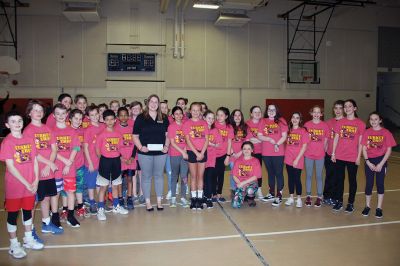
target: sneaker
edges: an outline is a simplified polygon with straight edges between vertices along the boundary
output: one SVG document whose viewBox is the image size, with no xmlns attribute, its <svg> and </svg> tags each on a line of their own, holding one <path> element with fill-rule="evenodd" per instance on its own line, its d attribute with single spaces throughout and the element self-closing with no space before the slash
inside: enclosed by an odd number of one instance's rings
<svg viewBox="0 0 400 266">
<path fill-rule="evenodd" d="M 370 208 L 369 207 L 365 207 L 361 214 L 365 217 L 369 216 Z"/>
<path fill-rule="evenodd" d="M 345 210 L 346 213 L 353 213 L 354 209 L 354 205 L 350 203 L 348 203 Z"/>
<path fill-rule="evenodd" d="M 294 204 L 294 199 L 290 197 L 289 197 L 285 203 L 286 206 L 290 206 Z"/>
<path fill-rule="evenodd" d="M 274 201 L 275 197 L 273 194 L 270 193 L 261 199 L 263 202 L 267 202 Z"/>
<path fill-rule="evenodd" d="M 215 197 L 213 197 L 212 200 L 213 203 L 215 203 L 219 200 Z"/>
<path fill-rule="evenodd" d="M 176 197 L 172 197 L 171 199 L 170 206 L 172 208 L 176 208 Z"/>
<path fill-rule="evenodd" d="M 64 222 L 66 221 L 68 216 L 68 212 L 66 210 L 62 210 L 62 211 L 60 215 L 60 220 Z"/>
<path fill-rule="evenodd" d="M 104 208 L 99 208 L 97 212 L 97 219 L 100 221 L 105 221 L 106 219 L 105 211 Z"/>
<path fill-rule="evenodd" d="M 196 202 L 196 206 L 195 204 L 197 210 L 202 210 L 203 208 L 203 198 L 197 198 Z"/>
<path fill-rule="evenodd" d="M 42 227 L 41 232 L 44 233 L 48 233 L 57 234 L 55 235 L 63 234 L 64 230 L 59 228 L 51 222 L 47 225 L 46 224 L 42 222 Z"/>
<path fill-rule="evenodd" d="M 223 202 L 221 203 L 226 202 L 226 199 L 224 197 L 220 197 L 216 200 L 218 200 L 218 202 Z"/>
<path fill-rule="evenodd" d="M 255 207 L 256 205 L 256 203 L 254 197 L 249 197 L 248 199 L 248 203 L 249 207 Z"/>
<path fill-rule="evenodd" d="M 86 216 L 87 214 L 86 210 L 83 206 L 82 208 L 76 210 L 76 213 L 78 217 L 82 218 Z"/>
<path fill-rule="evenodd" d="M 44 248 L 44 245 L 35 240 L 33 237 L 24 237 L 23 240 L 24 242 L 23 247 L 29 249 L 36 250 L 40 250 Z"/>
<path fill-rule="evenodd" d="M 188 203 L 188 202 L 185 198 L 181 198 L 180 201 L 181 205 L 183 208 L 187 208 L 189 204 Z"/>
<path fill-rule="evenodd" d="M 263 196 L 261 188 L 260 187 L 257 191 L 257 198 L 261 200 L 262 199 L 265 197 Z"/>
<path fill-rule="evenodd" d="M 376 210 L 375 217 L 379 219 L 383 218 L 383 214 L 382 209 L 378 208 Z"/>
<path fill-rule="evenodd" d="M 274 198 L 276 199 L 272 202 L 272 206 L 276 207 L 280 206 L 280 205 L 282 201 L 282 199 L 280 198 Z"/>
<path fill-rule="evenodd" d="M 128 198 L 127 201 L 127 209 L 129 210 L 133 210 L 134 208 L 134 202 L 132 198 Z"/>
<path fill-rule="evenodd" d="M 42 244 L 44 244 L 44 241 L 37 235 L 36 230 L 34 227 L 32 230 L 32 235 L 34 239 L 38 242 Z"/>
<path fill-rule="evenodd" d="M 122 206 L 118 204 L 118 205 L 113 208 L 112 212 L 114 213 L 121 214 L 125 215 L 128 214 L 128 210 L 127 210 Z"/>
<path fill-rule="evenodd" d="M 109 213 L 113 211 L 113 207 L 111 207 L 106 204 L 104 206 L 104 211 L 105 213 Z"/>
<path fill-rule="evenodd" d="M 23 258 L 27 255 L 25 251 L 21 246 L 19 242 L 18 242 L 14 244 L 11 244 L 8 252 L 14 258 L 19 259 Z"/>
<path fill-rule="evenodd" d="M 120 206 L 125 206 L 125 202 L 124 198 L 122 198 L 118 200 Z"/>
<path fill-rule="evenodd" d="M 96 205 L 91 205 L 89 208 L 89 213 L 92 215 L 96 215 L 97 213 L 97 209 Z"/>
<path fill-rule="evenodd" d="M 138 200 L 139 202 L 139 204 L 145 204 L 145 200 L 144 195 L 140 195 Z"/>
<path fill-rule="evenodd" d="M 298 208 L 302 208 L 303 206 L 302 200 L 298 198 L 296 201 L 296 207 Z"/>
<path fill-rule="evenodd" d="M 314 207 L 318 207 L 317 208 L 321 207 L 321 198 L 318 197 L 315 201 L 314 203 Z"/>
<path fill-rule="evenodd" d="M 170 190 L 169 190 L 166 196 L 166 199 L 169 200 L 171 199 L 171 194 L 172 194 Z"/>
<path fill-rule="evenodd" d="M 333 211 L 338 212 L 343 208 L 343 203 L 338 201 L 339 202 L 336 202 L 332 209 Z"/>
<path fill-rule="evenodd" d="M 336 204 L 336 200 L 335 200 L 331 198 L 330 201 L 329 205 L 333 205 L 332 206 Z"/>
<path fill-rule="evenodd" d="M 78 228 L 80 227 L 80 223 L 77 220 L 73 214 L 72 216 L 67 218 L 67 224 L 74 228 Z"/>
<path fill-rule="evenodd" d="M 193 198 L 192 196 L 191 200 L 190 209 L 195 210 L 197 207 L 197 198 Z"/>
<path fill-rule="evenodd" d="M 213 207 L 213 203 L 211 199 L 207 199 L 206 202 L 207 209 L 212 209 Z"/>
<path fill-rule="evenodd" d="M 307 196 L 306 199 L 305 204 L 307 207 L 311 207 L 312 205 L 311 196 Z"/>
<path fill-rule="evenodd" d="M 332 199 L 328 198 L 323 198 L 322 203 L 325 205 L 330 205 L 330 200 Z"/>
</svg>

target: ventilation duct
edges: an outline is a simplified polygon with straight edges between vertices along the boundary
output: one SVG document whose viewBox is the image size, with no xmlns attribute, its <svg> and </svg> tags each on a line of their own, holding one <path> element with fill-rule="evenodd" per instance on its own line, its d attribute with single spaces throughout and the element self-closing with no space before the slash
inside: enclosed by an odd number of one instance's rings
<svg viewBox="0 0 400 266">
<path fill-rule="evenodd" d="M 66 18 L 70 21 L 75 22 L 100 22 L 99 7 L 99 0 L 80 0 L 78 1 L 70 0 L 68 1 L 64 1 L 64 6 L 63 13 Z"/>
</svg>

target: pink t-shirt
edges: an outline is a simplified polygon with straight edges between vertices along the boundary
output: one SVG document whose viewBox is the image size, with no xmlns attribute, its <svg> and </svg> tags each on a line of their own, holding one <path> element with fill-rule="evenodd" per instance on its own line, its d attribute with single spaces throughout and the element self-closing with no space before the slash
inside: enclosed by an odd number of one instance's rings
<svg viewBox="0 0 400 266">
<path fill-rule="evenodd" d="M 33 139 L 36 147 L 37 154 L 39 154 L 46 159 L 49 160 L 52 152 L 51 144 L 52 145 L 56 143 L 55 139 L 49 127 L 43 124 L 39 127 L 34 125 L 31 122 L 24 130 L 24 136 L 28 137 Z M 41 172 L 47 165 L 38 161 L 39 167 L 39 176 L 40 180 L 45 180 L 54 178 L 54 172 L 50 170 L 49 175 L 50 176 L 44 177 L 41 176 Z"/>
<path fill-rule="evenodd" d="M 300 152 L 301 148 L 302 148 L 303 144 L 311 142 L 310 141 L 310 140 L 308 132 L 303 128 L 299 128 L 295 129 L 292 129 L 288 134 L 286 145 L 284 161 L 287 165 L 293 166 L 293 163 L 296 158 Z M 294 168 L 303 169 L 304 165 L 304 155 L 299 161 L 296 167 Z"/>
<path fill-rule="evenodd" d="M 83 151 L 84 133 L 84 129 L 82 127 L 76 128 L 78 129 L 72 128 L 75 130 L 80 144 L 79 145 L 80 149 L 77 153 L 74 162 L 76 169 L 78 169 L 84 166 L 85 164 L 84 154 Z"/>
<path fill-rule="evenodd" d="M 267 118 L 264 118 L 260 123 L 259 130 L 259 134 L 263 134 L 261 135 L 272 138 L 276 142 L 281 138 L 283 133 L 288 132 L 288 126 L 286 121 L 284 118 L 280 118 L 279 122 L 275 124 L 274 120 L 271 120 Z M 262 144 L 262 155 L 265 156 L 284 156 L 285 152 L 285 147 L 283 144 L 279 146 L 279 151 L 275 153 L 274 146 L 274 145 L 267 141 L 263 141 Z"/>
<path fill-rule="evenodd" d="M 306 157 L 313 160 L 319 160 L 324 159 L 325 155 L 325 140 L 329 138 L 330 134 L 329 128 L 327 124 L 321 120 L 318 124 L 314 123 L 311 119 L 311 121 L 306 122 L 304 126 L 305 127 L 309 134 L 310 142 L 307 146 L 306 152 L 305 153 L 305 157 Z"/>
<path fill-rule="evenodd" d="M 68 126 L 62 129 L 55 126 L 53 129 L 54 138 L 56 139 L 57 149 L 57 154 L 62 156 L 68 159 L 70 156 L 74 148 L 79 148 L 81 144 L 75 130 Z M 58 169 L 55 173 L 55 177 L 62 177 L 63 168 L 65 167 L 64 163 L 57 159 L 55 162 L 58 168 Z M 70 168 L 69 173 L 63 176 L 67 177 L 74 177 L 76 174 L 76 166 L 74 162 Z"/>
<path fill-rule="evenodd" d="M 176 122 L 171 122 L 173 123 L 169 124 L 167 136 L 169 139 L 173 139 L 173 141 L 180 149 L 184 150 L 186 147 L 186 143 L 184 134 L 182 128 L 183 128 L 183 124 L 178 125 Z M 172 156 L 181 156 L 182 154 L 176 149 L 171 145 L 169 147 L 169 155 Z"/>
<path fill-rule="evenodd" d="M 257 123 L 254 123 L 251 119 L 246 122 L 246 123 L 248 126 L 247 139 L 254 138 L 252 137 L 257 138 L 258 130 L 259 132 L 259 127 L 261 120 Z M 261 154 L 262 152 L 262 143 L 258 143 L 254 144 L 253 142 L 254 146 L 254 154 Z"/>
<path fill-rule="evenodd" d="M 330 157 L 331 156 L 333 149 L 333 145 L 335 134 L 335 129 L 337 121 L 340 121 L 335 119 L 337 118 L 332 118 L 327 121 L 326 122 L 328 126 L 329 130 L 328 145 L 327 149 L 327 153 Z"/>
<path fill-rule="evenodd" d="M 258 179 L 262 177 L 261 168 L 261 166 L 257 158 L 253 157 L 247 160 L 242 156 L 237 159 L 235 163 L 232 171 L 232 175 L 236 177 L 242 182 L 247 180 L 251 178 L 252 177 L 256 176 Z"/>
<path fill-rule="evenodd" d="M 114 129 L 122 135 L 122 145 L 120 149 L 121 155 L 123 159 L 130 159 L 132 156 L 133 149 L 134 147 L 132 131 L 133 133 L 133 127 L 129 126 L 130 125 L 122 126 L 119 121 L 115 126 Z M 133 170 L 136 169 L 136 162 L 134 159 L 133 162 L 129 165 L 121 161 L 121 171 L 131 169 Z"/>
<path fill-rule="evenodd" d="M 216 160 L 216 149 L 214 146 L 208 145 L 207 150 L 207 157 L 206 168 L 209 167 L 215 168 Z M 209 143 L 215 144 L 222 143 L 223 141 L 221 136 L 216 128 L 212 128 L 214 129 L 210 129 L 208 137 Z"/>
<path fill-rule="evenodd" d="M 239 129 L 238 130 L 234 136 L 232 140 L 232 149 L 235 154 L 241 151 L 241 146 L 245 139 L 245 135 L 243 130 Z M 235 163 L 236 159 L 234 156 L 230 156 L 230 161 Z"/>
<path fill-rule="evenodd" d="M 34 169 L 34 160 L 36 156 L 36 150 L 35 146 L 34 141 L 31 137 L 27 137 L 23 135 L 22 138 L 16 138 L 9 134 L 3 141 L 1 144 L 0 153 L 0 160 L 5 161 L 8 159 L 12 159 L 15 167 L 19 172 L 23 176 L 27 182 L 31 184 L 35 180 Z M 6 168 L 5 177 L 5 199 L 15 199 L 34 196 L 31 192 L 27 190 L 25 186 L 14 176 L 10 173 L 8 168 Z"/>
<path fill-rule="evenodd" d="M 96 148 L 98 148 L 99 149 L 102 156 L 108 158 L 113 158 L 118 157 L 121 155 L 120 151 L 122 144 L 122 134 L 116 131 L 108 131 L 106 127 L 97 137 L 96 142 Z"/>
<path fill-rule="evenodd" d="M 336 158 L 343 161 L 354 162 L 357 160 L 359 140 L 365 131 L 365 123 L 361 119 L 357 118 L 351 120 L 344 118 L 336 122 L 335 133 L 339 135 L 339 139 L 336 150 Z"/>
<path fill-rule="evenodd" d="M 382 128 L 379 130 L 375 130 L 372 128 L 368 128 L 364 133 L 362 137 L 362 141 L 361 143 L 362 145 L 367 147 L 367 152 L 368 158 L 374 158 L 379 157 L 384 155 L 389 147 L 394 147 L 397 145 L 395 140 L 391 132 L 384 128 Z"/>
<path fill-rule="evenodd" d="M 173 119 L 172 115 L 168 115 L 168 120 L 170 125 L 171 124 L 175 122 L 174 117 Z"/>
<path fill-rule="evenodd" d="M 228 142 L 229 138 L 231 141 L 234 137 L 234 131 L 231 125 L 221 124 L 217 121 L 215 123 L 215 128 L 219 130 L 218 131 L 221 136 L 223 141 L 216 149 L 216 156 L 219 157 L 223 156 L 227 154 Z"/>
<path fill-rule="evenodd" d="M 206 121 L 202 120 L 194 121 L 190 119 L 183 124 L 183 132 L 185 136 L 189 136 L 189 138 L 192 144 L 196 149 L 196 150 L 201 151 L 203 147 L 206 140 L 206 138 L 209 132 L 208 125 Z M 191 150 L 191 149 L 188 144 L 187 146 L 187 150 Z"/>
<path fill-rule="evenodd" d="M 83 118 L 81 127 L 84 129 L 86 129 L 90 124 L 90 120 L 88 116 L 84 116 Z"/>
<path fill-rule="evenodd" d="M 105 126 L 101 123 L 99 123 L 99 126 L 95 126 L 92 124 L 88 126 L 89 127 L 85 129 L 84 134 L 84 143 L 88 144 L 88 148 L 89 156 L 92 162 L 94 169 L 98 169 L 99 163 L 99 159 L 96 154 L 95 146 L 97 135 L 104 130 Z M 89 161 L 85 160 L 85 165 L 88 169 L 89 165 L 88 162 Z"/>
</svg>

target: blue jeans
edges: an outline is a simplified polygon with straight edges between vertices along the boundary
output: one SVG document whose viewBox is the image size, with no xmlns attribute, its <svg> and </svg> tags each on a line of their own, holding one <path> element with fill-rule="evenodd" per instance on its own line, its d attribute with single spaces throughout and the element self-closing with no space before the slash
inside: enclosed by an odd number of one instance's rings
<svg viewBox="0 0 400 266">
<path fill-rule="evenodd" d="M 324 165 L 324 158 L 317 160 L 310 159 L 306 157 L 305 157 L 306 177 L 306 191 L 308 196 L 310 196 L 311 195 L 312 179 L 314 164 L 315 161 L 316 170 L 317 188 L 317 196 L 321 198 L 323 194 L 323 182 L 322 173 Z"/>
</svg>

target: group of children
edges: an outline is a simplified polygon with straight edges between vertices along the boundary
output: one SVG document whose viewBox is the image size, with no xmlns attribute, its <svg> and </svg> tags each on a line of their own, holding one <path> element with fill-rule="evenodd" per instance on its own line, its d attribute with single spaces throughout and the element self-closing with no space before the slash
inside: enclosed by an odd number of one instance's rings
<svg viewBox="0 0 400 266">
<path fill-rule="evenodd" d="M 241 110 L 235 109 L 230 113 L 228 108 L 220 106 L 214 114 L 203 102 L 193 102 L 187 112 L 187 99 L 179 98 L 169 115 L 168 102 L 160 102 L 159 107 L 169 121 L 167 136 L 170 144 L 165 168 L 168 178 L 168 198 L 172 208 L 177 206 L 177 182 L 181 179 L 180 206 L 189 207 L 186 197 L 188 179 L 190 175 L 190 209 L 213 208 L 213 203 L 227 201 L 222 195 L 225 167 L 230 166 L 231 206 L 239 209 L 246 200 L 251 208 L 256 206 L 256 197 L 277 207 L 282 203 L 282 193 L 284 186 L 283 169 L 286 164 L 288 178 L 289 196 L 284 205 L 303 207 L 301 173 L 306 168 L 306 196 L 304 205 L 318 207 L 322 204 L 331 205 L 334 212 L 343 209 L 343 192 L 346 167 L 348 172 L 349 196 L 345 211 L 349 213 L 354 212 L 354 202 L 357 189 L 357 170 L 363 157 L 365 161 L 366 189 L 366 206 L 362 212 L 364 216 L 369 216 L 372 189 L 375 179 L 378 192 L 378 203 L 375 216 L 381 219 L 387 161 L 396 143 L 391 133 L 382 126 L 382 118 L 376 111 L 369 115 L 370 129 L 356 116 L 357 106 L 354 100 L 336 101 L 333 107 L 334 117 L 326 122 L 322 121 L 323 109 L 315 105 L 310 112 L 312 119 L 304 124 L 302 114 L 298 112 L 292 114 L 289 124 L 280 114 L 278 106 L 271 104 L 267 106 L 263 116 L 261 106 L 253 106 L 250 110 L 250 119 L 246 122 Z M 135 120 L 142 110 L 142 105 L 138 100 L 120 108 L 119 101 L 113 101 L 108 105 L 88 106 L 86 97 L 80 93 L 74 99 L 75 109 L 71 110 L 72 98 L 69 94 L 61 94 L 51 114 L 43 125 L 44 112 L 43 105 L 38 101 L 33 100 L 27 105 L 26 115 L 31 122 L 24 128 L 22 116 L 16 113 L 8 113 L 5 124 L 11 133 L 2 141 L 0 159 L 6 162 L 5 187 L 5 207 L 8 213 L 7 227 L 10 237 L 10 254 L 15 258 L 22 258 L 26 256 L 25 248 L 37 250 L 44 247 L 43 242 L 36 234 L 32 223 L 36 203 L 40 203 L 43 233 L 63 234 L 62 221 L 75 228 L 81 226 L 75 215 L 82 217 L 97 215 L 98 220 L 104 221 L 108 211 L 124 215 L 128 214 L 128 209 L 134 209 L 135 199 L 144 204 L 140 182 L 140 167 L 138 163 L 132 134 Z M 18 212 L 22 209 L 25 232 L 22 248 L 16 236 Z M 268 195 L 262 195 L 262 161 L 268 173 Z M 315 164 L 317 196 L 312 204 L 311 186 Z M 60 194 L 62 199 L 62 212 L 58 211 Z M 113 203 L 110 209 L 106 203 L 107 198 Z M 324 167 L 326 176 L 324 182 L 322 175 Z"/>
</svg>

